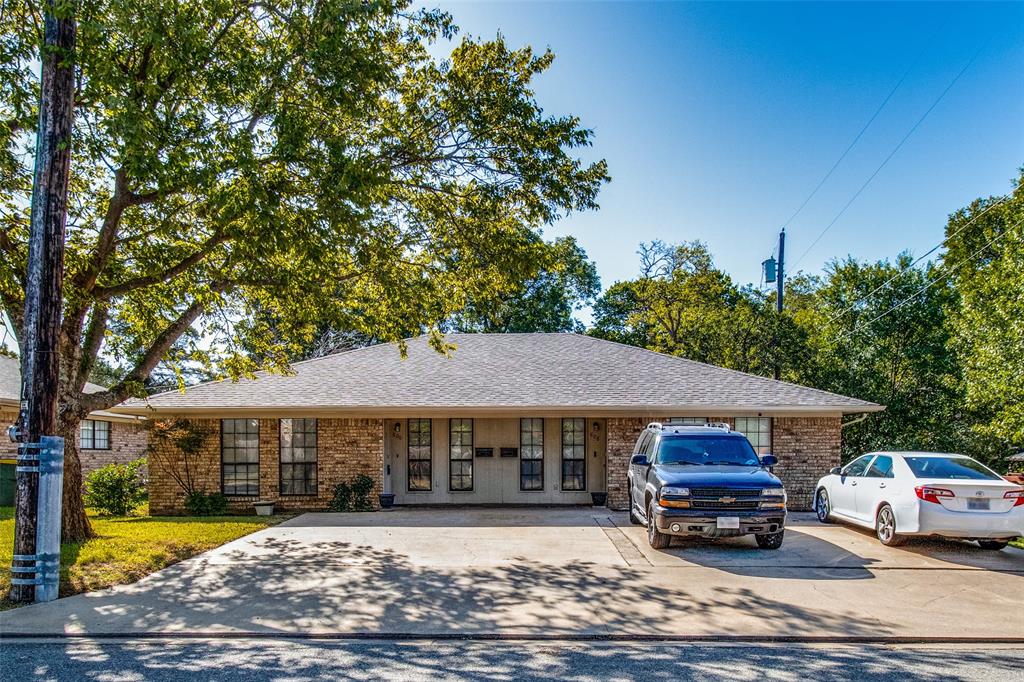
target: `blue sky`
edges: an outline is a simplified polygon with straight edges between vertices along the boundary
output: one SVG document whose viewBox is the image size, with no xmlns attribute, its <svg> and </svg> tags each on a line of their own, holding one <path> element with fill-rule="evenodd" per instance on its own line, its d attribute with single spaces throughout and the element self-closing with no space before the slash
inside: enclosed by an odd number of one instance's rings
<svg viewBox="0 0 1024 682">
<path fill-rule="evenodd" d="M 500 31 L 510 44 L 552 49 L 558 55 L 552 68 L 535 84 L 539 101 L 552 114 L 575 113 L 595 132 L 595 146 L 586 156 L 608 160 L 613 181 L 600 195 L 601 211 L 573 216 L 544 231 L 549 236 L 575 234 L 597 264 L 605 286 L 636 275 L 638 242 L 654 239 L 673 241 L 699 239 L 708 243 L 718 263 L 741 284 L 760 282 L 760 262 L 772 253 L 779 228 L 795 212 L 905 73 L 905 80 L 845 160 L 787 230 L 787 257 L 792 265 L 863 184 L 973 56 L 977 58 L 856 201 L 797 266 L 817 273 L 830 258 L 849 255 L 862 259 L 892 258 L 904 249 L 921 254 L 941 240 L 947 215 L 980 195 L 1005 193 L 1024 158 L 1024 4 L 742 3 L 442 2 L 465 34 L 487 38 Z"/>
</svg>

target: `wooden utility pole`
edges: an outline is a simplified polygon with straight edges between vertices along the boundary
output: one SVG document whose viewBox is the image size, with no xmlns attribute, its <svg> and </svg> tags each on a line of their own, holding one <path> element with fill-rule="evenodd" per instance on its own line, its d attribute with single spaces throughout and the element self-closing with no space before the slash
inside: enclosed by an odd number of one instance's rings
<svg viewBox="0 0 1024 682">
<path fill-rule="evenodd" d="M 783 308 L 784 296 L 785 250 L 785 227 L 780 232 L 779 236 L 778 251 L 779 256 L 776 275 L 777 299 L 777 312 L 781 315 Z M 774 365 L 774 377 L 776 380 L 780 379 L 781 371 L 780 364 L 778 358 L 779 351 L 778 344 L 778 336 L 776 336 L 776 361 Z"/>
<path fill-rule="evenodd" d="M 59 332 L 61 317 L 64 246 L 75 85 L 73 59 L 76 37 L 76 25 L 71 4 L 62 5 L 61 16 L 57 16 L 53 0 L 47 0 L 45 7 L 39 114 L 30 222 L 29 254 L 21 345 L 22 371 L 22 397 L 18 424 L 14 435 L 20 443 L 39 443 L 40 437 L 55 434 L 59 370 Z M 18 470 L 17 477 L 14 555 L 29 556 L 36 554 L 37 510 L 39 491 L 39 473 Z M 34 585 L 11 585 L 10 599 L 17 602 L 31 601 L 35 595 Z M 29 561 L 14 561 L 14 567 L 30 565 Z"/>
</svg>

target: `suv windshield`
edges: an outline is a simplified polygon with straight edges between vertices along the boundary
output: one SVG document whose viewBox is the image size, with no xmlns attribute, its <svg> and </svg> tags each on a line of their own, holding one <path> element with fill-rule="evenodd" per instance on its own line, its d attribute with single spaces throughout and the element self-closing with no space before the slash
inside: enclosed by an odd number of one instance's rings
<svg viewBox="0 0 1024 682">
<path fill-rule="evenodd" d="M 676 435 L 663 437 L 659 445 L 656 460 L 657 464 L 674 465 L 717 465 L 760 466 L 759 459 L 747 439 L 742 437 L 728 437 L 709 435 Z"/>
<path fill-rule="evenodd" d="M 917 478 L 961 479 L 972 480 L 1003 480 L 999 476 L 977 461 L 967 457 L 904 457 L 905 461 Z"/>
</svg>

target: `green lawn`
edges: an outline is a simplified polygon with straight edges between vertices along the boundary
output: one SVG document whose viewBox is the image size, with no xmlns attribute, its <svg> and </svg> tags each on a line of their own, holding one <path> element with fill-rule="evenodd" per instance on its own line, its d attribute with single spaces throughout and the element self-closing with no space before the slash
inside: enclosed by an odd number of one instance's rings
<svg viewBox="0 0 1024 682">
<path fill-rule="evenodd" d="M 135 581 L 152 572 L 283 520 L 289 516 L 153 517 L 143 515 L 127 517 L 104 517 L 89 512 L 96 538 L 79 543 L 63 543 L 61 550 L 60 597 Z M 13 551 L 14 524 L 12 507 L 0 507 L 0 610 L 17 606 L 5 600 L 10 584 L 10 568 Z M 143 514 L 147 511 L 144 505 L 139 511 Z"/>
<path fill-rule="evenodd" d="M 1019 548 L 1024 549 L 1024 537 L 1019 537 L 1011 541 L 1011 545 Z"/>
</svg>

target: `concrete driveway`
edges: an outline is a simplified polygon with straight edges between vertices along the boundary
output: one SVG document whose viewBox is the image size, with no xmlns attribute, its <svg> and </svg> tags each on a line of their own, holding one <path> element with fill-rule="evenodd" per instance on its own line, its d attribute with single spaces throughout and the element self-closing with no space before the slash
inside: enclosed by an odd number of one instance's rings
<svg viewBox="0 0 1024 682">
<path fill-rule="evenodd" d="M 842 526 L 822 526 L 807 515 L 795 515 L 781 551 L 759 551 L 751 538 L 679 542 L 667 551 L 650 550 L 641 528 L 630 525 L 625 515 L 591 508 L 403 509 L 371 514 L 306 514 L 148 576 L 134 584 L 0 613 L 0 632 L 6 634 L 65 634 L 212 633 L 397 635 L 642 636 L 945 637 L 1024 638 L 1024 550 L 985 551 L 964 543 L 919 541 L 899 550 L 881 546 L 870 534 Z"/>
</svg>

